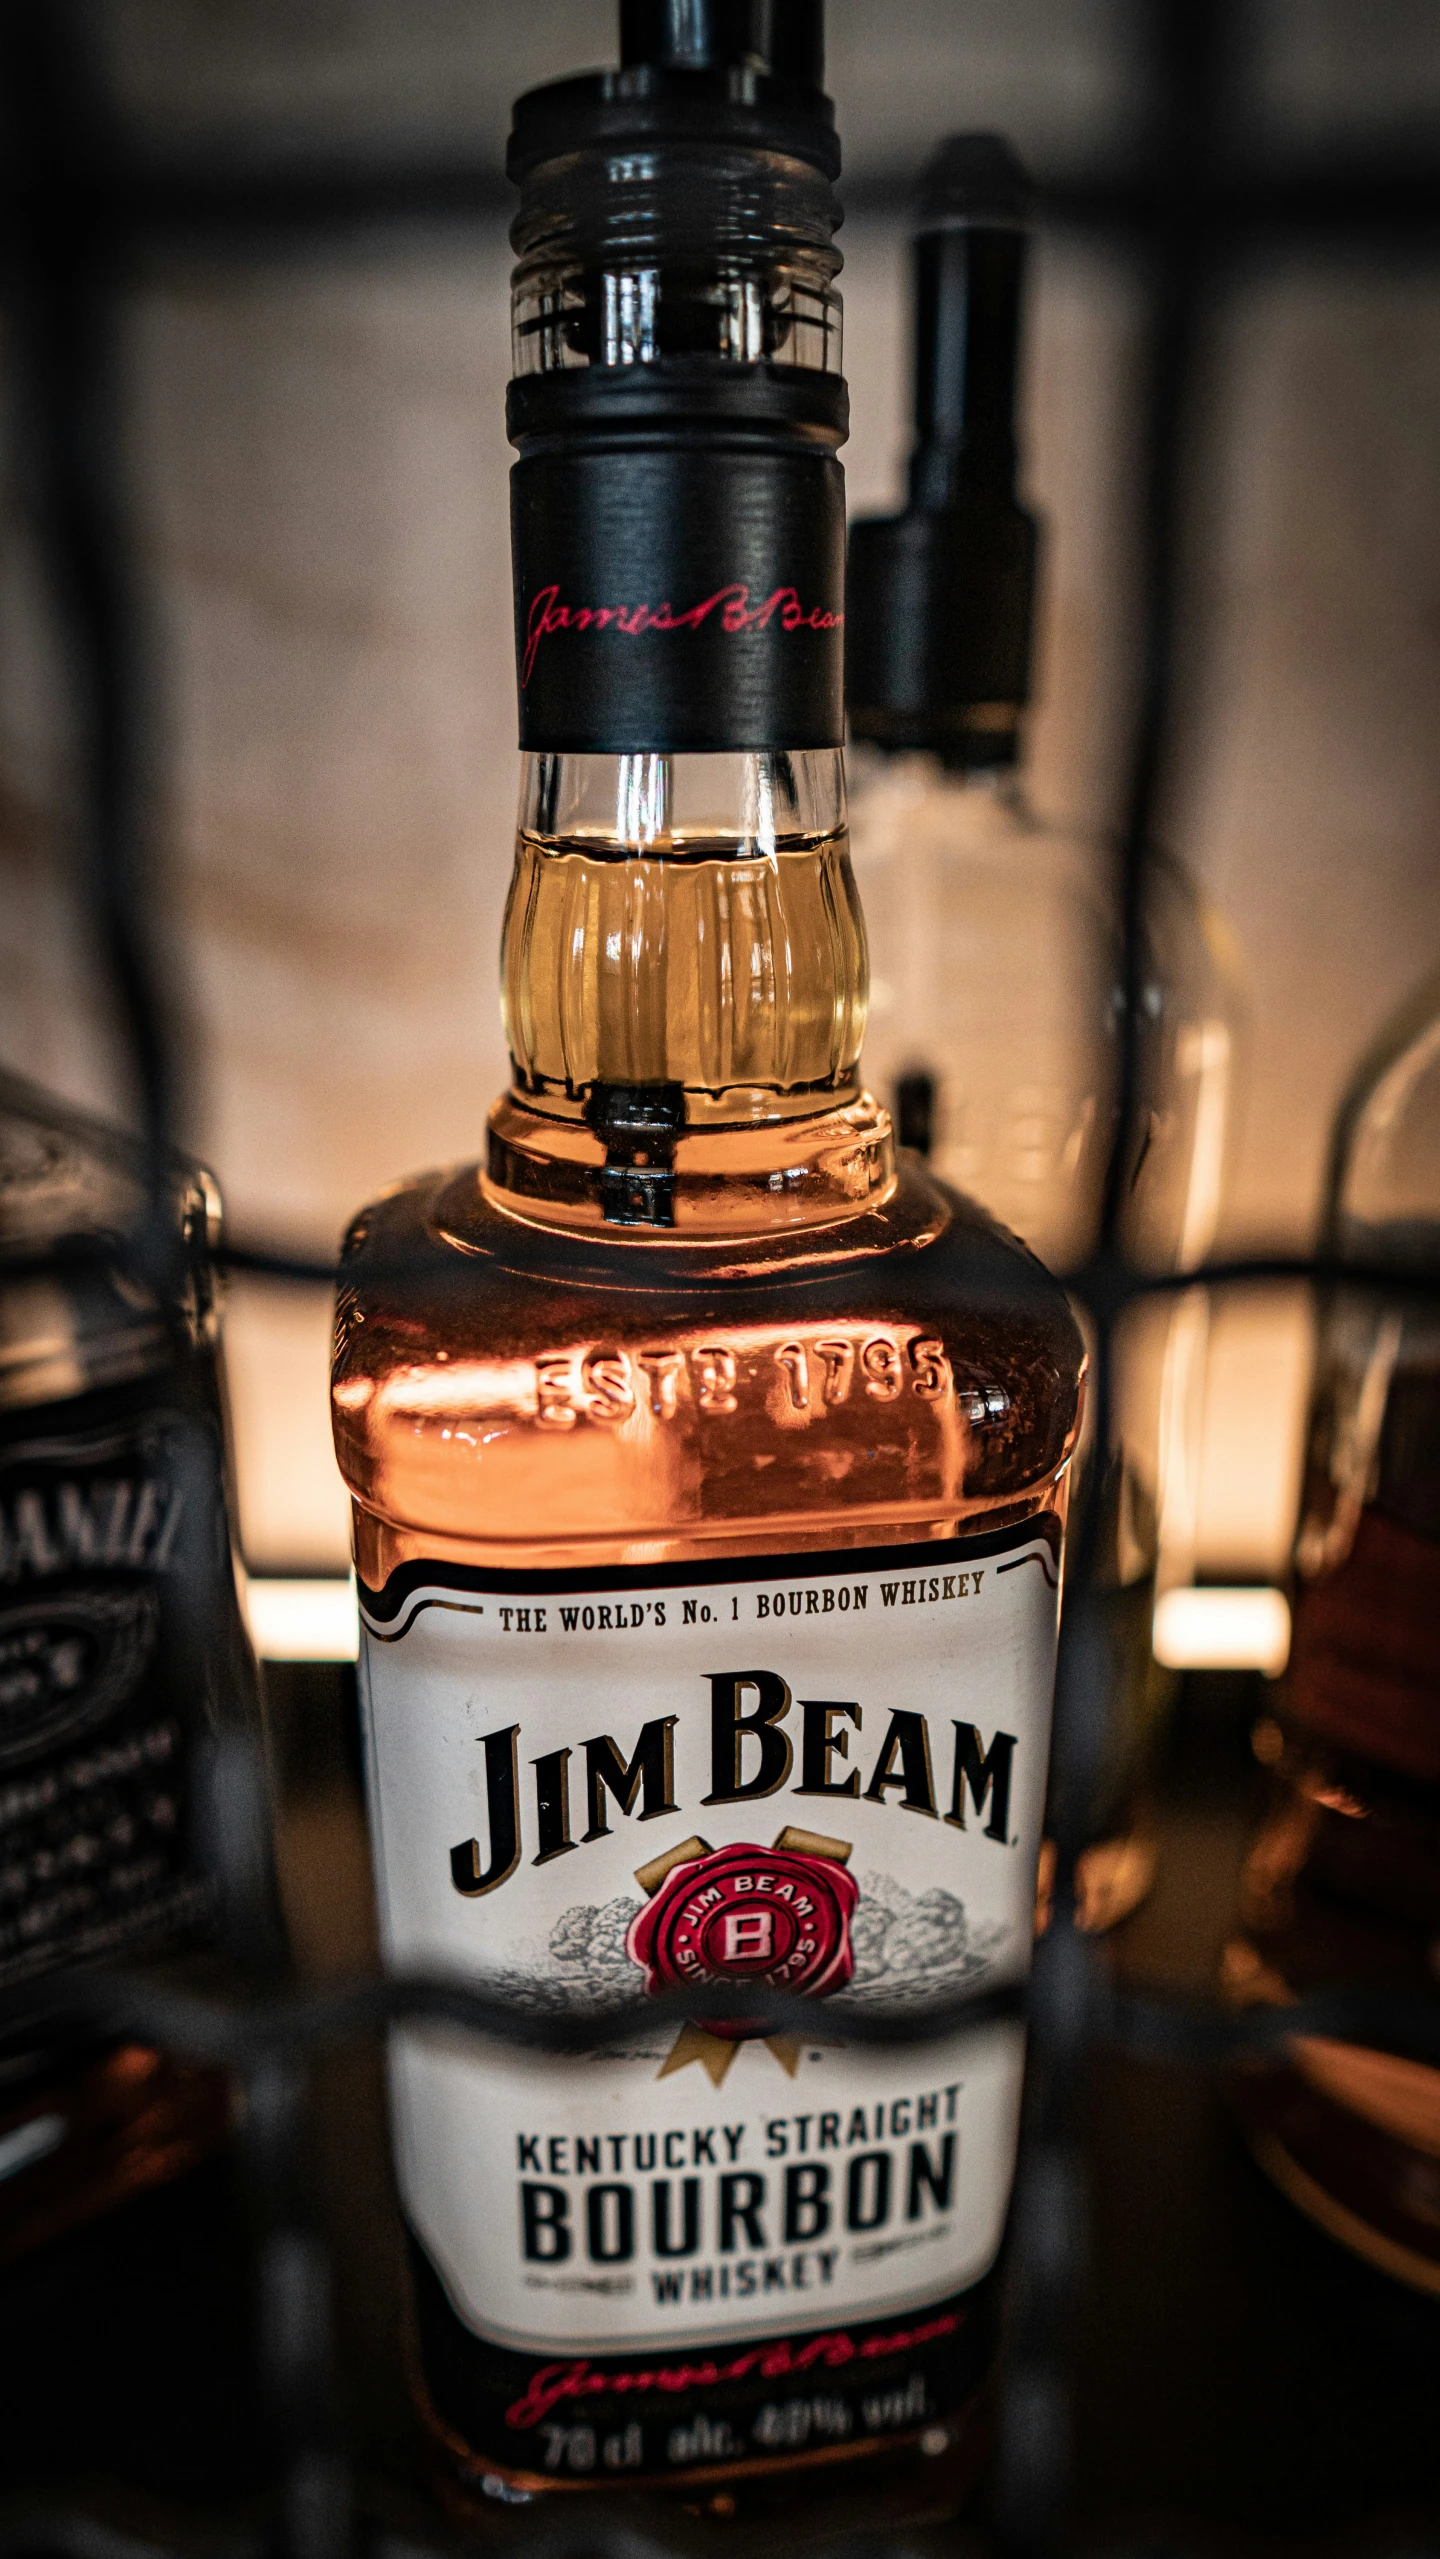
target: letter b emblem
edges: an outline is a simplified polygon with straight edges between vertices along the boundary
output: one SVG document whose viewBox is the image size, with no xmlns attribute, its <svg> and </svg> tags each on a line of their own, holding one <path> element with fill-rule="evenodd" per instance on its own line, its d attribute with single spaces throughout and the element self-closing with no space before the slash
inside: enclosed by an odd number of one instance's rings
<svg viewBox="0 0 1440 2559">
<path fill-rule="evenodd" d="M 754 1961 L 769 1961 L 774 1949 L 774 1917 L 768 1909 L 749 1912 L 731 1912 L 726 1914 L 723 1923 L 723 1959 L 726 1964 Z"/>
</svg>

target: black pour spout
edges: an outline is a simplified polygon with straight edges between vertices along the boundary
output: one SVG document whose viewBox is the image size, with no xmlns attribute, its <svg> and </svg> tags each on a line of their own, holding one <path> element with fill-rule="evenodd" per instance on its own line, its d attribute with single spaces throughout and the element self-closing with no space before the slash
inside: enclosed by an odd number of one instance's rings
<svg viewBox="0 0 1440 2559">
<path fill-rule="evenodd" d="M 648 65 L 667 70 L 712 70 L 733 67 L 818 90 L 823 88 L 823 0 L 621 0 L 621 58 L 624 69 Z"/>
<path fill-rule="evenodd" d="M 851 527 L 847 619 L 847 696 L 852 734 L 890 748 L 931 748 L 963 767 L 1013 762 L 1020 717 L 1028 692 L 1036 544 L 1035 520 L 1016 501 L 1016 391 L 1026 245 L 1033 193 L 1022 165 L 1000 136 L 955 136 L 942 145 L 926 172 L 914 252 L 914 447 L 909 465 L 909 503 L 899 517 L 863 519 Z"/>
</svg>

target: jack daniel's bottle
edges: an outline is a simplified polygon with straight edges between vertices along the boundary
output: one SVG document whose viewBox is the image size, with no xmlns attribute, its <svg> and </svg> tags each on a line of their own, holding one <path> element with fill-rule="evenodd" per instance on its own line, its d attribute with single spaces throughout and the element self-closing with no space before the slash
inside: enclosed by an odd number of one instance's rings
<svg viewBox="0 0 1440 2559">
<path fill-rule="evenodd" d="M 395 2039 L 392 2112 L 412 2274 L 414 2383 L 444 2489 L 458 2507 L 555 2491 L 672 2485 L 718 2513 L 871 2482 L 930 2507 L 961 2494 L 978 2460 L 1023 2059 L 1017 2027 L 886 2050 L 849 2039 L 854 2020 L 1023 1976 L 1032 1932 L 1063 1526 L 1083 1353 L 1064 1298 L 1024 1249 L 915 1166 L 898 1172 L 888 1118 L 859 1085 L 866 945 L 847 852 L 842 754 L 843 433 L 832 113 L 821 91 L 819 10 L 623 9 L 624 69 L 531 94 L 517 107 L 513 541 L 523 783 L 502 973 L 513 1083 L 491 1114 L 485 1160 L 401 1185 L 358 1218 L 347 1241 L 332 1389 L 337 1450 L 354 1498 L 371 1823 L 388 1955 L 480 1973 L 524 2007 L 586 2007 L 603 2041 L 583 2059 L 468 2054 L 414 2032 Z M 758 1984 L 814 1998 L 808 2034 L 748 2033 L 734 1992 Z M 607 2014 L 683 1988 L 685 2022 L 605 2031 Z"/>
<path fill-rule="evenodd" d="M 81 1963 L 174 1960 L 214 1934 L 213 1878 L 196 1819 L 196 1757 L 228 1727 L 245 1726 L 258 1746 L 258 1679 L 238 1611 L 226 1521 L 224 1420 L 213 1265 L 220 1201 L 208 1174 L 175 1158 L 167 1204 L 182 1296 L 168 1316 L 127 1249 L 146 1205 L 142 1152 L 134 1141 L 9 1077 L 0 1077 L 0 2263 L 197 2162 L 225 2140 L 230 2110 L 226 2078 L 115 2036 L 57 2034 L 43 2021 L 46 1976 Z"/>
</svg>

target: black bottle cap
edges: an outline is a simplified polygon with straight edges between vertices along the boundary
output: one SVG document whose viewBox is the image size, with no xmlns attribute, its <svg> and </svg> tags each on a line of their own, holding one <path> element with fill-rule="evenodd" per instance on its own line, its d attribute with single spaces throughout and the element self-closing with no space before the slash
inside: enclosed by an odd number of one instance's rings
<svg viewBox="0 0 1440 2559">
<path fill-rule="evenodd" d="M 951 221 L 987 226 L 1027 228 L 1035 216 L 1035 191 L 1028 174 L 1011 145 L 1002 136 L 986 133 L 953 135 L 938 146 L 921 177 L 920 230 Z"/>
<path fill-rule="evenodd" d="M 851 526 L 847 588 L 846 687 L 851 734 L 884 747 L 931 749 L 961 768 L 1004 765 L 1016 760 L 1020 714 L 1028 698 L 1037 526 L 1016 498 L 1015 397 L 1026 235 L 1034 194 L 1018 157 L 998 135 L 953 136 L 940 147 L 925 172 L 915 243 L 915 441 L 907 507 L 895 517 L 863 519 Z"/>
</svg>

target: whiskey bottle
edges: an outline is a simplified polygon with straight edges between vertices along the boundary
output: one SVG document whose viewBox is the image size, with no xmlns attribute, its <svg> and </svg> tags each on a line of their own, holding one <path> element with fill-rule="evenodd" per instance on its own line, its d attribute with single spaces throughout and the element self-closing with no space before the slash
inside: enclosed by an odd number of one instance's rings
<svg viewBox="0 0 1440 2559">
<path fill-rule="evenodd" d="M 914 444 L 904 511 L 851 525 L 846 677 L 852 743 L 854 865 L 869 922 L 872 975 L 864 1065 L 906 1144 L 1008 1226 L 1056 1272 L 1076 1269 L 1094 1247 L 1115 1127 L 1124 970 L 1112 847 L 1035 810 L 1022 767 L 1040 528 L 1018 498 L 1017 382 L 1033 189 L 1020 160 L 999 135 L 952 135 L 925 169 L 913 255 Z M 1194 1560 L 1193 1492 L 1205 1357 L 1206 1301 L 1199 1295 L 1130 1323 L 1123 1338 L 1119 1444 L 1104 1455 L 1102 1577 L 1116 1714 L 1079 1884 L 1085 1924 L 1111 1925 L 1148 1889 L 1154 1855 L 1142 1804 L 1147 1765 L 1170 1685 L 1150 1649 L 1161 1541 L 1168 1577 L 1188 1581 Z M 1176 864 L 1158 855 L 1150 870 L 1142 934 L 1137 1141 L 1126 1187 L 1125 1246 L 1151 1269 L 1197 1262 L 1211 1246 L 1218 1211 L 1234 1050 L 1234 1008 L 1216 928 Z"/>
<path fill-rule="evenodd" d="M 214 1260 L 221 1208 L 211 1176 L 176 1157 L 167 1188 L 168 1243 L 179 1275 L 179 1303 L 168 1309 L 129 1249 L 147 1204 L 143 1150 L 130 1138 L 5 1075 L 0 1104 L 0 2263 L 195 2164 L 222 2144 L 229 2127 L 228 2081 L 135 2041 L 46 2023 L 47 1977 L 83 1963 L 174 1963 L 210 1942 L 216 1916 L 215 1888 L 196 1800 L 197 1754 L 226 1729 L 258 1733 L 258 1678 L 238 1610 L 227 1525 L 224 1410 Z"/>
<path fill-rule="evenodd" d="M 358 1217 L 346 1241 L 332 1379 L 336 1450 L 353 1495 L 370 1818 L 386 1957 L 483 1978 L 527 2014 L 573 2010 L 594 2020 L 593 2052 L 475 2054 L 407 2029 L 392 2047 L 392 2117 L 410 2273 L 412 2376 L 442 2495 L 460 2514 L 553 2492 L 664 2487 L 720 2515 L 883 2485 L 893 2507 L 952 2505 L 980 2460 L 1023 2057 L 1015 2022 L 878 2047 L 866 2022 L 1024 1977 L 1032 1931 L 1063 1531 L 1084 1353 L 1064 1297 L 1024 1249 L 894 1150 L 888 1117 L 860 1086 L 866 943 L 847 850 L 842 748 L 843 431 L 832 111 L 821 90 L 819 6 L 765 12 L 624 7 L 621 70 L 531 93 L 516 108 L 513 556 L 523 784 L 501 969 L 513 1083 L 491 1112 L 484 1160 L 401 1183 Z M 735 2003 L 755 1985 L 810 1998 L 812 2030 L 757 2032 Z"/>
<path fill-rule="evenodd" d="M 1342 1285 L 1322 1308 L 1308 1458 L 1293 1574 L 1293 1637 L 1281 1719 L 1264 1718 L 1255 1743 L 1275 1773 L 1275 1799 L 1245 1869 L 1242 1930 L 1224 1952 L 1224 1983 L 1235 2000 L 1279 2002 L 1342 1983 L 1436 1997 L 1440 1949 L 1440 1314 L 1433 1300 Z M 1233 2089 L 1258 2159 L 1292 2200 L 1335 2237 L 1403 2282 L 1440 2294 L 1440 2070 L 1331 2039 L 1295 2037 L 1282 2061 L 1239 2072 Z M 1323 1242 L 1336 1257 L 1440 1276 L 1440 980 L 1432 979 L 1392 1023 L 1349 1087 L 1334 1137 Z"/>
</svg>

